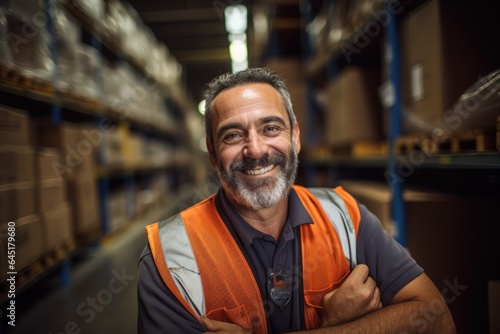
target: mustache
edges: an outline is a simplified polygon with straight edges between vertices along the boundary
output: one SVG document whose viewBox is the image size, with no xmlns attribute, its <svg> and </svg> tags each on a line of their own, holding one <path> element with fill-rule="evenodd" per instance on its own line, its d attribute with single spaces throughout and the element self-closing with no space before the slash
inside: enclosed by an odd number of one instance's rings
<svg viewBox="0 0 500 334">
<path fill-rule="evenodd" d="M 245 158 L 241 161 L 233 161 L 229 167 L 230 172 L 241 171 L 243 172 L 254 169 L 257 167 L 266 167 L 270 165 L 278 165 L 285 168 L 287 162 L 287 158 L 284 154 L 280 153 L 276 153 L 272 155 L 266 154 L 261 157 L 262 158 L 257 159 L 249 158 Z"/>
</svg>

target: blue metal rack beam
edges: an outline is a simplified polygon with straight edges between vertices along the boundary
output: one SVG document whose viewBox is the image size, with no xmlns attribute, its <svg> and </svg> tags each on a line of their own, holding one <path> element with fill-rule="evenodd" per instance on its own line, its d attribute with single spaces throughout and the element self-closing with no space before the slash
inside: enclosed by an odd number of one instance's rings
<svg viewBox="0 0 500 334">
<path fill-rule="evenodd" d="M 390 80 L 394 89 L 394 102 L 390 110 L 389 152 L 388 169 L 387 177 L 392 193 L 392 218 L 396 225 L 396 239 L 402 246 L 407 247 L 406 234 L 406 228 L 404 210 L 403 187 L 402 180 L 398 174 L 398 164 L 394 152 L 394 146 L 396 139 L 401 133 L 402 98 L 401 89 L 399 40 L 397 18 L 395 15 L 391 14 L 390 20 L 387 29 L 387 45 L 391 53 L 389 66 L 390 74 Z"/>
</svg>

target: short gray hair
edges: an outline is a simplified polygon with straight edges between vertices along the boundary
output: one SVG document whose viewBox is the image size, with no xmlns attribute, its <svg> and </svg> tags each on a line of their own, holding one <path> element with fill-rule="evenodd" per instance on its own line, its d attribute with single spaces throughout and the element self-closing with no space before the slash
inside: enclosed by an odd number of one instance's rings
<svg viewBox="0 0 500 334">
<path fill-rule="evenodd" d="M 274 72 L 268 68 L 251 68 L 234 73 L 229 73 L 223 74 L 217 77 L 210 82 L 204 96 L 206 102 L 205 111 L 205 125 L 206 135 L 213 148 L 214 143 L 213 132 L 213 118 L 211 114 L 211 108 L 214 100 L 218 94 L 227 89 L 252 83 L 263 83 L 268 84 L 278 91 L 282 98 L 284 106 L 289 118 L 290 124 L 293 127 L 296 121 L 290 96 L 283 79 Z"/>
</svg>

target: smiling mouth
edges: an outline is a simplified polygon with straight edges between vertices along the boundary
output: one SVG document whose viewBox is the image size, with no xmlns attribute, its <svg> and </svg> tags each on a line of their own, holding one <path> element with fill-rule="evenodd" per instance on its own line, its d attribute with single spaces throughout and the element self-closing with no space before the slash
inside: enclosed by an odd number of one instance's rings
<svg viewBox="0 0 500 334">
<path fill-rule="evenodd" d="M 271 165 L 263 168 L 250 170 L 245 171 L 244 173 L 248 175 L 260 175 L 268 172 L 274 168 L 275 166 L 276 165 Z"/>
</svg>

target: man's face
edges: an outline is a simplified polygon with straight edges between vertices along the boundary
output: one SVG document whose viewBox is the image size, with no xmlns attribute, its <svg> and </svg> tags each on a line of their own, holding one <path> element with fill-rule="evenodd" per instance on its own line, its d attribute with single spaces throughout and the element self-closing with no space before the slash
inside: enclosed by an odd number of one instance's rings
<svg viewBox="0 0 500 334">
<path fill-rule="evenodd" d="M 297 155 L 300 149 L 299 129 L 297 124 L 292 128 L 280 94 L 271 86 L 267 84 L 254 83 L 232 88 L 221 92 L 212 103 L 214 144 L 212 148 L 207 140 L 211 161 L 218 173 L 223 187 L 227 195 L 239 204 L 255 210 L 262 208 L 267 208 L 277 204 L 288 195 L 289 190 L 295 179 L 297 168 Z"/>
</svg>

